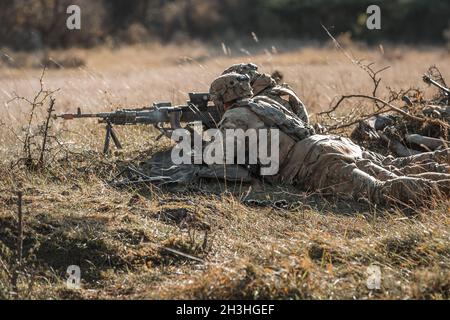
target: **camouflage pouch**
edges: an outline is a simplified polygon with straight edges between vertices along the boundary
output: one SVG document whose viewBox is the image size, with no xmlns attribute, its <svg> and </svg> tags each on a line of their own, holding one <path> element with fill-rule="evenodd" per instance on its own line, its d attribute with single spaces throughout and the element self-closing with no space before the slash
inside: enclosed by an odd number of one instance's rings
<svg viewBox="0 0 450 320">
<path fill-rule="evenodd" d="M 260 96 L 250 100 L 243 100 L 235 104 L 233 107 L 248 107 L 265 123 L 270 127 L 277 128 L 296 141 L 302 140 L 310 136 L 315 134 L 314 128 L 304 122 L 298 117 L 283 106 L 270 98 L 264 96 Z"/>
</svg>

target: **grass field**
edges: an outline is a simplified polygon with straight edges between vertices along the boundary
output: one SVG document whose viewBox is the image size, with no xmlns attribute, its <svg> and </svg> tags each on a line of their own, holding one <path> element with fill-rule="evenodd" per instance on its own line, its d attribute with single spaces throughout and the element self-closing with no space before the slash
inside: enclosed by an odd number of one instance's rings
<svg viewBox="0 0 450 320">
<path fill-rule="evenodd" d="M 243 205 L 237 198 L 248 189 L 228 185 L 221 196 L 188 192 L 176 193 L 149 187 L 137 190 L 116 190 L 105 185 L 104 180 L 112 177 L 120 165 L 146 160 L 153 152 L 169 147 L 168 140 L 155 141 L 158 132 L 150 128 L 119 128 L 119 134 L 126 148 L 110 157 L 101 156 L 104 129 L 93 121 L 53 122 L 50 134 L 57 137 L 58 143 L 53 142 L 44 170 L 26 170 L 17 162 L 22 156 L 23 129 L 30 113 L 30 106 L 22 99 L 14 99 L 15 95 L 32 99 L 39 89 L 40 68 L 31 67 L 39 60 L 34 56 L 26 56 L 28 62 L 19 68 L 0 67 L 0 298 L 93 299 L 243 298 L 250 299 L 450 299 L 450 213 L 448 201 L 439 203 L 431 210 L 424 209 L 412 216 L 394 210 L 390 211 L 313 195 L 282 187 L 257 186 L 259 196 L 282 199 L 288 197 L 299 202 L 291 209 L 257 208 Z M 352 93 L 370 93 L 372 83 L 365 73 L 332 47 L 309 47 L 288 50 L 272 47 L 245 50 L 233 49 L 230 56 L 220 50 L 195 43 L 192 47 L 154 45 L 113 49 L 75 50 L 50 53 L 54 60 L 74 55 L 85 61 L 85 67 L 46 70 L 44 84 L 47 89 L 58 90 L 54 95 L 56 112 L 75 111 L 78 106 L 87 112 L 112 110 L 122 107 L 138 107 L 167 99 L 182 104 L 190 91 L 207 91 L 212 80 L 231 64 L 238 62 L 255 62 L 265 72 L 280 71 L 306 104 L 314 122 L 316 113 L 327 109 L 337 96 Z M 383 47 L 366 49 L 352 44 L 351 50 L 356 58 L 375 62 L 378 67 L 391 66 L 383 75 L 380 96 L 387 92 L 386 86 L 396 89 L 414 87 L 426 89 L 420 77 L 434 63 L 450 80 L 450 53 L 440 48 Z M 23 256 L 15 293 L 10 276 L 16 270 L 17 190 L 23 190 L 24 223 Z M 80 265 L 82 284 L 80 291 L 66 288 L 66 270 L 69 265 Z M 380 266 L 382 275 L 381 290 L 367 289 L 368 266 Z M 33 128 L 42 123 L 48 103 L 38 108 Z M 191 258 L 169 252 L 164 248 L 172 248 L 195 257 Z M 17 59 L 13 53 L 2 60 L 11 63 Z"/>
</svg>

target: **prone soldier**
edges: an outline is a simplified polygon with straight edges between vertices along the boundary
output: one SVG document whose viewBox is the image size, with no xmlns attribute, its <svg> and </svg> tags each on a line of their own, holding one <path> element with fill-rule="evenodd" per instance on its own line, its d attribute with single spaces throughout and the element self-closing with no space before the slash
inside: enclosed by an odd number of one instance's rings
<svg viewBox="0 0 450 320">
<path fill-rule="evenodd" d="M 216 79 L 212 84 L 210 90 L 211 97 L 215 105 L 224 106 L 225 111 L 219 124 L 220 130 L 224 131 L 231 129 L 254 130 L 275 128 L 279 128 L 279 173 L 269 178 L 272 182 L 278 183 L 283 182 L 297 185 L 305 191 L 328 192 L 345 197 L 350 196 L 358 200 L 364 198 L 375 204 L 424 205 L 435 196 L 450 194 L 450 149 L 407 158 L 387 158 L 367 151 L 346 138 L 337 136 L 315 134 L 313 129 L 276 101 L 267 97 L 254 95 L 249 78 L 236 73 L 228 73 Z M 416 173 L 407 169 L 423 163 L 422 172 Z"/>
</svg>

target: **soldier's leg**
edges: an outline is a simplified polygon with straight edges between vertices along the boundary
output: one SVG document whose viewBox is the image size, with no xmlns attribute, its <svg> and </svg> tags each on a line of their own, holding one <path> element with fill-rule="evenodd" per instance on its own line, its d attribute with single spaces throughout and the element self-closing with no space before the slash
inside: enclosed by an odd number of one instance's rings
<svg viewBox="0 0 450 320">
<path fill-rule="evenodd" d="M 432 152 L 424 153 L 408 157 L 400 158 L 387 157 L 383 162 L 384 165 L 393 165 L 399 168 L 404 167 L 409 165 L 430 163 L 435 162 L 439 164 L 450 165 L 450 149 L 446 149 L 444 150 L 440 150 Z"/>
<path fill-rule="evenodd" d="M 402 175 L 413 175 L 425 173 L 432 173 L 449 174 L 450 172 L 450 166 L 433 162 L 428 162 L 430 163 L 414 164 L 408 165 L 404 167 L 398 168 L 395 169 L 399 170 L 397 171 L 402 173 Z"/>
<path fill-rule="evenodd" d="M 368 151 L 363 152 L 363 159 L 369 159 L 376 164 L 397 175 L 398 176 L 406 176 L 432 172 L 433 173 L 442 173 L 446 174 L 450 173 L 450 164 L 444 163 L 449 153 L 449 150 L 443 150 L 402 158 L 395 158 L 391 156 L 386 157 L 379 154 Z"/>
<path fill-rule="evenodd" d="M 400 158 L 386 157 L 383 162 L 386 163 L 392 163 L 386 167 L 388 168 L 387 172 L 391 172 L 398 177 L 385 182 L 382 188 L 377 190 L 378 194 L 378 198 L 384 198 L 386 203 L 414 203 L 420 205 L 424 204 L 433 198 L 443 194 L 448 196 L 450 187 L 450 166 L 434 162 L 444 160 L 449 151 L 444 151 L 440 152 L 435 152 L 404 158 Z M 410 163 L 408 165 L 398 168 L 391 164 L 401 164 Z M 371 164 L 372 169 L 378 165 Z M 385 181 L 380 175 L 379 179 Z"/>
<path fill-rule="evenodd" d="M 350 195 L 357 200 L 363 198 L 377 204 L 414 205 L 424 205 L 429 203 L 433 198 L 443 194 L 448 195 L 450 190 L 450 180 L 433 181 L 426 179 L 410 177 L 398 177 L 386 181 L 382 181 L 358 168 L 357 163 L 348 163 L 344 161 L 336 161 L 328 166 L 328 173 L 326 179 L 322 183 L 322 191 L 330 189 L 336 194 L 346 195 Z M 370 166 L 371 171 L 374 167 Z"/>
<path fill-rule="evenodd" d="M 369 174 L 379 180 L 383 181 L 391 180 L 399 177 L 398 176 L 395 172 L 390 171 L 387 169 L 381 166 L 376 164 L 370 160 L 363 159 L 365 160 L 357 160 L 356 163 L 357 167 L 363 171 Z"/>
<path fill-rule="evenodd" d="M 323 192 L 331 192 L 345 198 L 350 197 L 356 200 L 365 199 L 369 201 L 375 201 L 374 196 L 377 189 L 383 184 L 377 178 L 358 168 L 354 162 L 349 162 L 340 160 L 342 161 L 335 161 L 328 164 L 326 172 L 320 174 L 321 178 L 317 190 Z"/>
<path fill-rule="evenodd" d="M 426 179 L 433 181 L 449 181 L 450 179 L 450 174 L 441 173 L 431 172 L 427 172 L 425 173 L 415 174 L 407 175 L 410 177 Z"/>
<path fill-rule="evenodd" d="M 377 190 L 376 198 L 387 204 L 414 206 L 428 205 L 431 204 L 433 199 L 443 195 L 448 197 L 450 190 L 450 180 L 438 181 L 432 181 L 424 179 L 409 177 L 401 177 L 396 179 L 384 182 L 382 187 Z"/>
<path fill-rule="evenodd" d="M 372 151 L 366 150 L 365 149 L 362 153 L 362 158 L 365 159 L 371 160 L 373 162 L 380 165 L 385 161 L 388 162 L 390 158 L 391 160 L 394 159 L 392 156 L 387 157 L 383 155 Z"/>
</svg>

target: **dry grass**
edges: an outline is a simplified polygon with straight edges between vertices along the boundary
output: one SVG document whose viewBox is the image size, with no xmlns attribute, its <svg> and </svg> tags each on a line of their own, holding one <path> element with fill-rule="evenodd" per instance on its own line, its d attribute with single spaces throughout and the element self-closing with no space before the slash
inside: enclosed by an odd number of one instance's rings
<svg viewBox="0 0 450 320">
<path fill-rule="evenodd" d="M 168 141 L 154 142 L 155 131 L 148 128 L 120 128 L 119 133 L 126 145 L 125 150 L 110 158 L 101 156 L 103 129 L 92 122 L 54 123 L 52 129 L 70 152 L 63 152 L 42 171 L 34 172 L 11 167 L 21 152 L 17 138 L 30 109 L 20 100 L 6 104 L 15 93 L 31 98 L 38 89 L 40 70 L 0 68 L 0 157 L 0 257 L 10 269 L 14 264 L 16 217 L 15 190 L 23 190 L 25 211 L 24 252 L 27 264 L 23 275 L 19 276 L 19 298 L 65 299 L 88 298 L 139 299 L 171 298 L 320 299 L 450 299 L 450 214 L 448 202 L 438 203 L 435 209 L 422 211 L 410 218 L 401 212 L 388 212 L 353 203 L 346 203 L 290 190 L 292 198 L 303 201 L 303 205 L 287 210 L 247 207 L 229 193 L 218 196 L 185 192 L 180 194 L 149 188 L 134 190 L 117 190 L 107 187 L 103 181 L 111 176 L 122 163 L 139 161 L 168 146 Z M 257 62 L 266 73 L 279 69 L 309 107 L 311 114 L 327 109 L 332 99 L 341 94 L 367 92 L 371 84 L 366 75 L 333 49 L 308 48 L 277 54 L 260 53 L 253 56 L 228 57 L 215 50 L 199 45 L 195 48 L 154 46 L 130 47 L 115 50 L 75 51 L 69 53 L 84 58 L 87 66 L 76 69 L 48 70 L 45 79 L 46 88 L 62 90 L 55 94 L 57 111 L 61 112 L 83 107 L 85 111 L 104 111 L 126 106 L 137 107 L 159 100 L 184 101 L 188 91 L 206 91 L 212 79 L 231 63 L 243 61 Z M 438 64 L 444 75 L 450 76 L 450 56 L 443 50 L 432 48 L 418 50 L 384 47 L 384 54 L 379 50 L 354 49 L 354 55 L 393 67 L 383 74 L 385 83 L 397 88 L 413 86 L 423 87 L 420 77 L 430 64 Z M 80 265 L 82 272 L 82 290 L 67 290 L 65 284 L 67 266 Z M 375 263 L 382 269 L 382 290 L 369 290 L 366 286 L 367 268 Z M 6 270 L 0 268 L 0 298 L 13 298 Z M 263 187 L 259 196 L 282 198 L 288 195 L 280 190 Z M 169 247 L 200 258 L 203 262 L 172 254 L 163 248 Z M 234 186 L 227 186 L 231 190 L 246 191 Z M 68 53 L 54 52 L 55 57 Z"/>
</svg>

